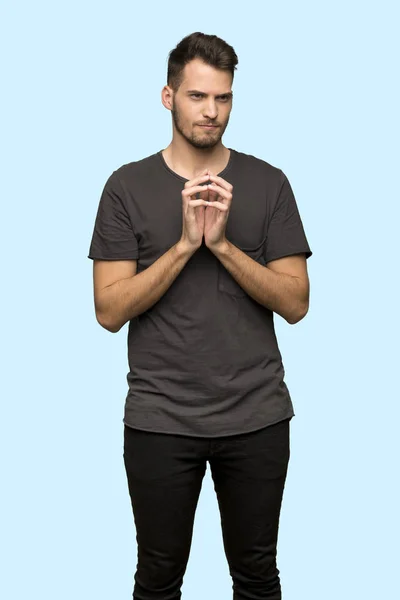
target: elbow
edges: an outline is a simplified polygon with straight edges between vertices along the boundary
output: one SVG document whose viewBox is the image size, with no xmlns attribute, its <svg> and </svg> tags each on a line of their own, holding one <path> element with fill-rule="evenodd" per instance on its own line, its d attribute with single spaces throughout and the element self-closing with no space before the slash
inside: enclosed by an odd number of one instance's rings
<svg viewBox="0 0 400 600">
<path fill-rule="evenodd" d="M 112 333 L 117 333 L 121 328 L 121 326 L 119 326 L 109 320 L 108 320 L 101 314 L 96 312 L 96 317 L 97 321 L 100 325 L 102 327 L 106 330 Z"/>
<path fill-rule="evenodd" d="M 290 324 L 293 325 L 299 322 L 305 317 L 308 312 L 309 306 L 308 302 L 304 304 L 295 312 L 286 317 L 286 321 Z"/>
<path fill-rule="evenodd" d="M 117 333 L 122 328 L 119 326 L 108 326 L 103 328 L 107 329 L 106 330 L 112 333 Z"/>
<path fill-rule="evenodd" d="M 302 287 L 301 293 L 296 294 L 296 298 L 293 302 L 291 308 L 291 312 L 284 318 L 289 324 L 293 325 L 299 322 L 305 317 L 309 310 L 310 290 L 308 279 L 306 287 Z"/>
</svg>

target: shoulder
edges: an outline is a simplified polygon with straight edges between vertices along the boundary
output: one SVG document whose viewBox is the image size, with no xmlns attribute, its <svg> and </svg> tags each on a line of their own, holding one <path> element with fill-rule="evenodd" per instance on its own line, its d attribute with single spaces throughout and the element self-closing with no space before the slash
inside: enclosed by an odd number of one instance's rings
<svg viewBox="0 0 400 600">
<path fill-rule="evenodd" d="M 234 150 L 238 167 L 244 170 L 247 174 L 262 180 L 266 183 L 268 187 L 279 188 L 281 187 L 286 177 L 281 169 L 262 158 L 236 150 Z"/>
<path fill-rule="evenodd" d="M 158 167 L 159 160 L 158 153 L 153 154 L 137 160 L 126 163 L 114 170 L 113 175 L 119 179 L 122 180 L 128 181 L 133 178 L 137 181 L 139 179 L 143 177 L 146 178 L 154 174 L 154 169 Z"/>
</svg>

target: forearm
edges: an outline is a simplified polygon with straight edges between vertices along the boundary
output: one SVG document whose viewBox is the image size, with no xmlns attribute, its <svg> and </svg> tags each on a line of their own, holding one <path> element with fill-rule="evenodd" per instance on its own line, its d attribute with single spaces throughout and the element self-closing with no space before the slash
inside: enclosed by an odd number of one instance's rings
<svg viewBox="0 0 400 600">
<path fill-rule="evenodd" d="M 288 323 L 293 324 L 301 320 L 307 311 L 306 307 L 308 299 L 304 297 L 303 289 L 298 278 L 284 273 L 278 273 L 257 262 L 227 240 L 219 248 L 209 248 L 240 285 L 254 300 L 283 317 Z"/>
<path fill-rule="evenodd" d="M 144 271 L 126 279 L 120 280 L 102 290 L 101 302 L 102 326 L 114 333 L 118 332 L 126 322 L 149 309 L 161 298 L 171 285 L 195 251 L 179 241 Z"/>
</svg>

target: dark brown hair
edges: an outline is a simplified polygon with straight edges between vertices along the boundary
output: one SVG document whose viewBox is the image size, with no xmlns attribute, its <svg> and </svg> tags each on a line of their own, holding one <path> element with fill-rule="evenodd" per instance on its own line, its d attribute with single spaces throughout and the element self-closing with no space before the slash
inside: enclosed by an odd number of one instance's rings
<svg viewBox="0 0 400 600">
<path fill-rule="evenodd" d="M 169 54 L 167 76 L 167 84 L 172 88 L 174 92 L 177 92 L 183 80 L 183 71 L 186 64 L 195 58 L 199 58 L 207 64 L 216 68 L 231 71 L 233 81 L 235 68 L 238 63 L 238 58 L 233 48 L 222 39 L 214 35 L 210 35 L 199 32 L 195 32 L 183 38 Z"/>
</svg>

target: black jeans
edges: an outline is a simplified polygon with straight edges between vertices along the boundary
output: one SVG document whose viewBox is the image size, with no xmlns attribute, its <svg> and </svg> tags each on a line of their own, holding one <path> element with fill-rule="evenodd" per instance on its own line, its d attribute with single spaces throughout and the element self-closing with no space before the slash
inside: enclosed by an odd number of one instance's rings
<svg viewBox="0 0 400 600">
<path fill-rule="evenodd" d="M 219 438 L 204 438 L 143 431 L 124 426 L 124 461 L 135 524 L 138 556 L 133 593 L 133 600 L 180 600 L 181 589 L 190 551 L 195 514 L 203 478 L 209 461 L 220 513 L 224 549 L 233 583 L 233 600 L 282 600 L 279 572 L 276 563 L 278 528 L 282 499 L 290 453 L 289 444 L 289 418 L 254 432 Z"/>
</svg>

